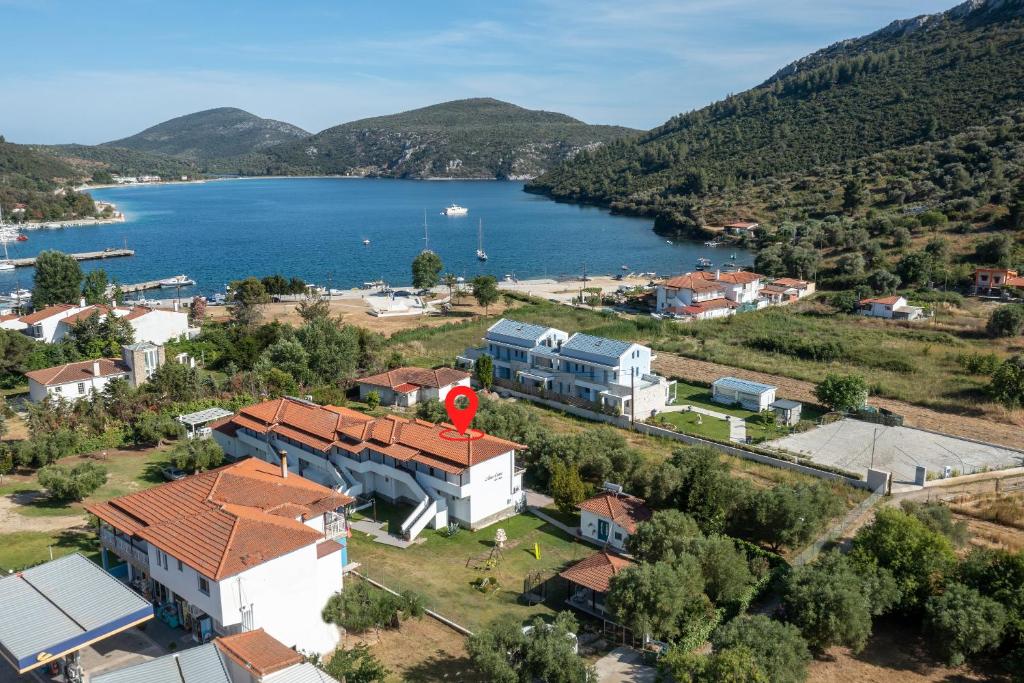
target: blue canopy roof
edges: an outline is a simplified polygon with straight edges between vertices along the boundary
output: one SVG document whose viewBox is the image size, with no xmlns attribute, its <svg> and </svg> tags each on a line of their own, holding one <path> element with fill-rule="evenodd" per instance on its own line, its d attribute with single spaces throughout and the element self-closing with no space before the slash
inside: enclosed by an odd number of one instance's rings
<svg viewBox="0 0 1024 683">
<path fill-rule="evenodd" d="M 221 653 L 215 643 L 208 643 L 135 665 L 90 677 L 92 683 L 186 683 L 232 683 Z"/>
<path fill-rule="evenodd" d="M 85 557 L 76 553 L 0 579 L 0 652 L 20 674 L 100 640 L 106 638 L 153 617 L 153 607 L 149 602 Z"/>
<path fill-rule="evenodd" d="M 749 394 L 759 395 L 768 392 L 777 390 L 777 387 L 734 377 L 722 377 L 712 383 L 712 386 L 721 389 Z"/>
<path fill-rule="evenodd" d="M 611 359 L 618 359 L 632 346 L 632 342 L 627 342 L 580 333 L 576 333 L 562 345 L 561 352 L 563 356 L 586 358 L 585 355 L 596 356 Z"/>
<path fill-rule="evenodd" d="M 488 329 L 487 335 L 497 335 L 512 341 L 517 341 L 524 346 L 532 347 L 553 328 L 503 318 Z"/>
</svg>

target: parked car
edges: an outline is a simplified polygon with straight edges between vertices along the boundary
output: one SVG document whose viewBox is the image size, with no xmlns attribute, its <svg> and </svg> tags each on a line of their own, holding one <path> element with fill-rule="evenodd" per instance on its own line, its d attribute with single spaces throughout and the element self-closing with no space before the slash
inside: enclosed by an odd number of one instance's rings
<svg viewBox="0 0 1024 683">
<path fill-rule="evenodd" d="M 161 469 L 161 473 L 164 478 L 169 481 L 174 481 L 182 479 L 187 476 L 187 473 L 180 469 L 174 466 L 167 466 Z"/>
</svg>

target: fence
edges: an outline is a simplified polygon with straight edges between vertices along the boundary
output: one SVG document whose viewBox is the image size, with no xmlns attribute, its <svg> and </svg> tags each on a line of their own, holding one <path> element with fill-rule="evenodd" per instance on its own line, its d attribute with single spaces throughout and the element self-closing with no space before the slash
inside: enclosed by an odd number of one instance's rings
<svg viewBox="0 0 1024 683">
<path fill-rule="evenodd" d="M 439 613 L 428 605 L 431 601 L 430 597 L 417 592 L 417 594 L 423 597 L 424 601 L 427 605 L 424 610 L 427 615 L 439 621 L 445 625 L 466 636 L 472 636 L 474 633 L 467 628 Z M 353 570 L 351 573 L 363 580 L 378 588 L 386 591 L 396 596 L 400 596 L 401 592 L 385 584 L 366 575 L 367 570 L 363 568 L 362 572 Z"/>
<path fill-rule="evenodd" d="M 802 566 L 814 560 L 821 552 L 824 547 L 843 535 L 845 531 L 858 521 L 873 508 L 886 493 L 886 485 L 878 487 L 872 494 L 854 508 L 850 512 L 802 551 L 792 562 L 793 567 Z"/>
</svg>

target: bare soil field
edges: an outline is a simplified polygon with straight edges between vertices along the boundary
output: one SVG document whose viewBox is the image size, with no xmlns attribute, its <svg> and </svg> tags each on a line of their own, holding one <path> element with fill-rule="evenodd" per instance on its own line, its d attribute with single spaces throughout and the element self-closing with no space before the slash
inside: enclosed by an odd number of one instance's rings
<svg viewBox="0 0 1024 683">
<path fill-rule="evenodd" d="M 402 681 L 410 683 L 433 683 L 439 681 L 457 681 L 469 683 L 484 683 L 484 679 L 475 672 L 467 654 L 465 637 L 430 617 L 425 616 L 421 619 L 411 619 L 403 622 L 399 629 L 346 637 L 346 647 L 362 643 L 368 645 L 373 654 L 392 672 L 387 683 Z"/>
<path fill-rule="evenodd" d="M 930 430 L 955 436 L 1017 448 L 1024 448 L 1024 411 L 1007 412 L 1002 415 L 1008 422 L 1002 422 L 970 416 L 945 413 L 891 399 L 872 397 L 869 402 L 874 406 L 892 411 L 904 417 L 906 426 Z M 691 359 L 660 351 L 654 363 L 654 370 L 663 375 L 708 384 L 720 377 L 729 375 L 777 386 L 779 396 L 804 402 L 816 403 L 813 383 L 759 372 L 745 370 L 710 362 Z"/>
<path fill-rule="evenodd" d="M 966 521 L 971 534 L 971 545 L 980 547 L 999 548 L 1013 552 L 1024 549 L 1024 490 L 1000 494 L 990 493 L 978 495 L 966 495 L 952 500 L 948 503 L 956 518 Z"/>
<path fill-rule="evenodd" d="M 906 626 L 881 621 L 876 623 L 873 636 L 864 651 L 855 656 L 844 648 L 831 648 L 823 658 L 814 660 L 809 667 L 808 682 L 813 683 L 839 682 L 848 683 L 932 683 L 956 681 L 961 682 L 1003 680 L 987 671 L 977 671 L 967 666 L 949 667 L 938 662 L 927 653 L 923 639 L 916 634 L 908 633 Z"/>
</svg>

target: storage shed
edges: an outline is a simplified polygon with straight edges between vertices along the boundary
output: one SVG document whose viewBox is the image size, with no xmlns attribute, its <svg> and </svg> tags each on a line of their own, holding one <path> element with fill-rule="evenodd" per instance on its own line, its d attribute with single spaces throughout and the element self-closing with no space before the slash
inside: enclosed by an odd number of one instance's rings
<svg viewBox="0 0 1024 683">
<path fill-rule="evenodd" d="M 784 399 L 778 399 L 772 403 L 770 407 L 775 413 L 777 423 L 782 425 L 791 426 L 796 425 L 801 419 L 802 404 L 800 402 Z"/>
<path fill-rule="evenodd" d="M 722 377 L 712 383 L 712 397 L 715 402 L 726 405 L 739 405 L 748 410 L 759 412 L 767 410 L 775 400 L 777 387 L 733 377 Z"/>
</svg>

